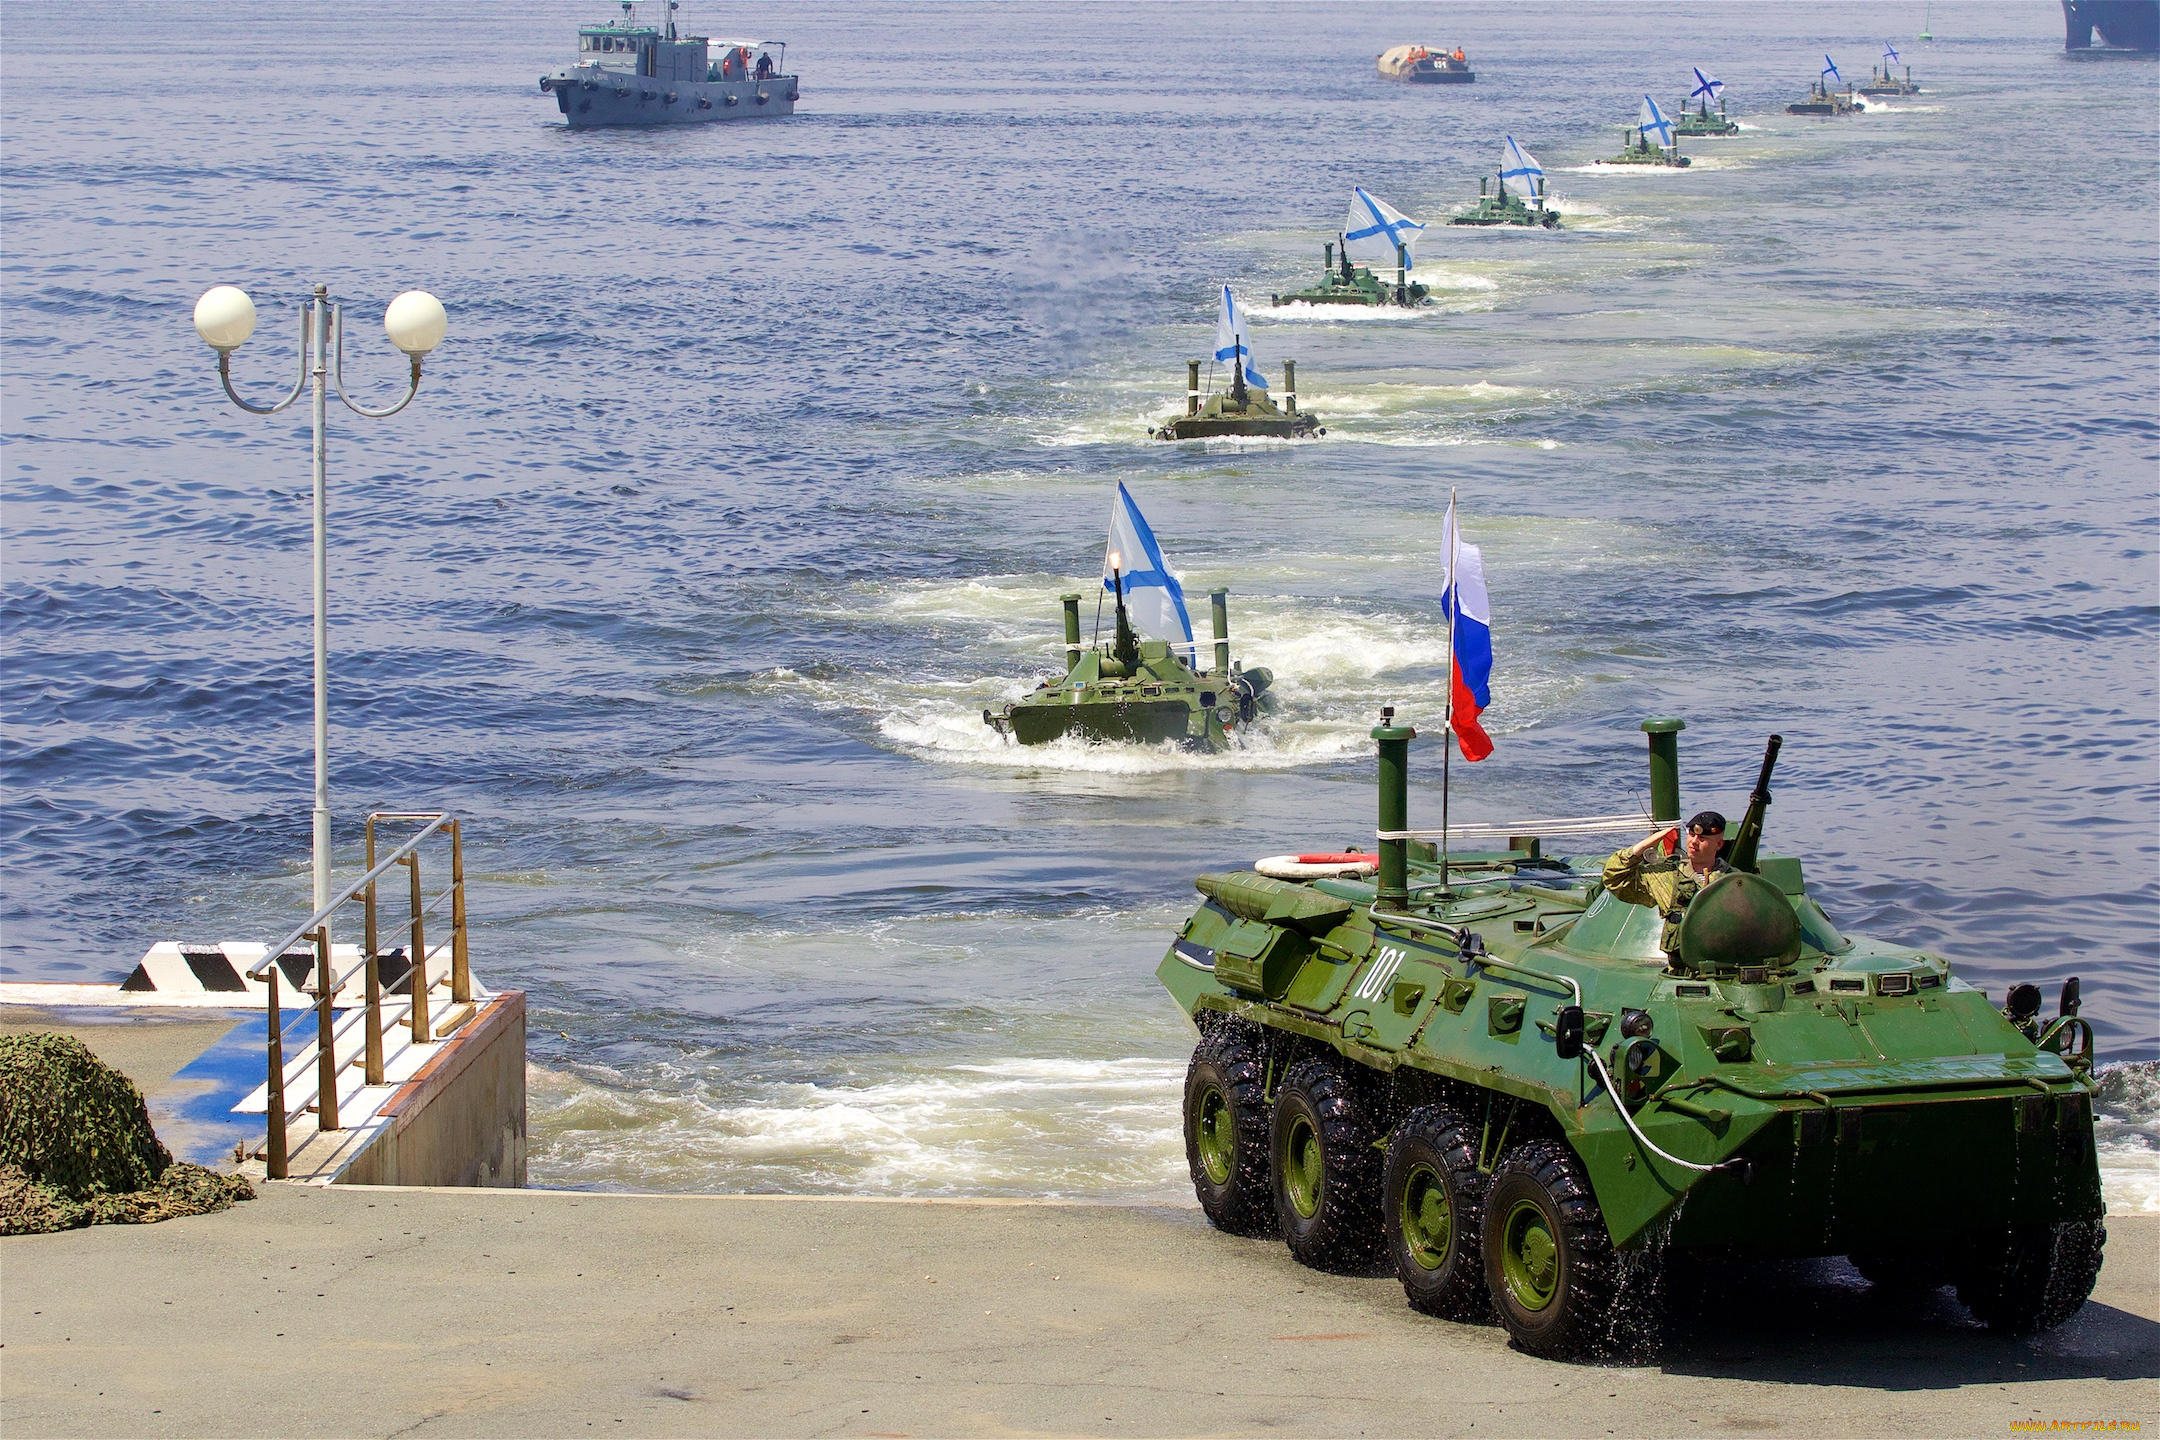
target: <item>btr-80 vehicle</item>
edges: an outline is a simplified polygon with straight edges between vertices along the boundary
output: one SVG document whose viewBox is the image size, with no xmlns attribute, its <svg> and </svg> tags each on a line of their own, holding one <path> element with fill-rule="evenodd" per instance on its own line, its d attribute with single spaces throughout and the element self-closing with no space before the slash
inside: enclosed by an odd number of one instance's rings
<svg viewBox="0 0 2160 1440">
<path fill-rule="evenodd" d="M 1181 928 L 1157 974 L 1202 1032 L 1184 1086 L 1184 1138 L 1195 1191 L 1210 1222 L 1234 1234 L 1282 1233 L 1296 1259 L 1321 1269 L 1365 1269 L 1388 1254 L 1413 1308 L 1462 1320 L 1495 1315 L 1525 1350 L 1565 1358 L 1638 1350 L 1656 1327 L 1661 1266 L 1673 1256 L 1796 1258 L 1843 1255 L 1877 1285 L 1956 1285 L 1960 1301 L 1991 1329 L 2018 1334 L 2062 1323 L 2090 1296 L 2105 1238 L 2093 1124 L 2092 1031 L 2067 980 L 2057 1017 L 2043 1022 L 2037 986 L 2013 985 L 2000 1011 L 1932 951 L 1841 933 L 1810 892 L 1799 859 L 1759 852 L 1776 737 L 1720 874 L 1679 919 L 1676 954 L 1661 949 L 1666 917 L 1603 889 L 1596 865 L 1550 859 L 1534 834 L 1442 863 L 1407 830 L 1407 726 L 1380 723 L 1378 851 L 1280 857 L 1251 872 L 1199 876 L 1204 903 Z M 1677 720 L 1649 721 L 1653 824 L 1678 822 Z"/>
<path fill-rule="evenodd" d="M 1122 576 L 1114 576 L 1115 626 L 1112 642 L 1090 648 L 1081 646 L 1079 594 L 1063 595 L 1067 672 L 1045 678 L 1035 690 L 997 711 L 984 709 L 983 723 L 1025 745 L 1043 744 L 1068 735 L 1090 742 L 1175 743 L 1188 748 L 1216 754 L 1232 747 L 1232 734 L 1273 705 L 1272 672 L 1264 667 L 1245 668 L 1230 659 L 1226 586 L 1211 590 L 1215 668 L 1200 671 L 1163 639 L 1140 640 L 1128 615 Z"/>
<path fill-rule="evenodd" d="M 1324 242 L 1324 267 L 1319 282 L 1304 291 L 1270 296 L 1276 306 L 1291 303 L 1413 307 L 1426 304 L 1431 290 L 1426 285 L 1408 280 L 1407 256 L 1402 254 L 1392 284 L 1369 267 L 1352 263 L 1347 242 L 1342 247 L 1339 260 L 1335 242 Z"/>
<path fill-rule="evenodd" d="M 1200 361 L 1188 361 L 1187 412 L 1170 418 L 1149 434 L 1164 441 L 1234 437 L 1313 438 L 1327 433 L 1314 412 L 1298 409 L 1294 361 L 1283 361 L 1285 403 L 1279 407 L 1264 388 L 1247 384 L 1242 366 L 1231 364 L 1229 386 L 1203 402 L 1200 385 Z"/>
</svg>

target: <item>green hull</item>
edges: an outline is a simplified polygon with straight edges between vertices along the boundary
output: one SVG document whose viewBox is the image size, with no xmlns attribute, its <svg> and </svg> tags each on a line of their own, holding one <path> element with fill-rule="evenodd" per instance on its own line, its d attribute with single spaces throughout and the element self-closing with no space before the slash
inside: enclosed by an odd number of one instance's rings
<svg viewBox="0 0 2160 1440">
<path fill-rule="evenodd" d="M 1289 439 L 1317 438 L 1327 433 L 1310 411 L 1295 414 L 1257 415 L 1209 415 L 1178 417 L 1166 422 L 1155 434 L 1159 440 L 1187 440 L 1226 437 L 1267 437 Z"/>
<path fill-rule="evenodd" d="M 1841 93 L 1829 91 L 1818 84 L 1806 99 L 1787 105 L 1787 114 L 1799 116 L 1841 116 L 1857 113 L 1859 108 L 1854 102 L 1852 90 Z"/>
<path fill-rule="evenodd" d="M 1474 210 L 1451 217 L 1449 224 L 1467 226 L 1512 226 L 1542 228 L 1558 228 L 1561 223 L 1558 213 L 1547 207 L 1532 207 L 1510 192 L 1503 198 L 1485 195 Z"/>
<path fill-rule="evenodd" d="M 1655 166 L 1671 168 L 1685 168 L 1691 165 L 1691 158 L 1676 151 L 1669 151 L 1661 147 L 1651 146 L 1645 148 L 1631 147 L 1617 156 L 1609 158 L 1600 163 L 1608 165 L 1626 165 Z"/>
<path fill-rule="evenodd" d="M 1174 700 L 1134 701 L 1111 699 L 1087 702 L 1062 697 L 1046 702 L 1029 699 L 1016 703 L 1009 714 L 1010 732 L 1023 745 L 1045 744 L 1070 734 L 1094 742 L 1123 742 L 1153 745 L 1167 741 L 1191 742 L 1212 750 L 1224 745 L 1219 721 L 1210 728 L 1211 715 L 1195 724 L 1197 706 L 1183 697 Z"/>
<path fill-rule="evenodd" d="M 1877 67 L 1867 83 L 1858 88 L 1858 94 L 1873 97 L 1908 97 L 1922 94 L 1921 87 L 1911 79 L 1909 69 L 1904 76 L 1893 75 L 1885 67 Z"/>
<path fill-rule="evenodd" d="M 1293 303 L 1415 307 L 1426 303 L 1430 292 L 1425 285 L 1413 283 L 1397 288 L 1369 280 L 1369 271 L 1360 273 L 1369 283 L 1340 284 L 1331 279 L 1310 289 L 1271 297 L 1275 304 Z"/>
</svg>

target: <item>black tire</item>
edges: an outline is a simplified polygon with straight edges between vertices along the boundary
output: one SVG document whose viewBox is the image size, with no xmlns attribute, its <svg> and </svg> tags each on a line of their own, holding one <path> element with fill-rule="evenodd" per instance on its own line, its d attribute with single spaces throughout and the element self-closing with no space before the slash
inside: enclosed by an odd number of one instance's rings
<svg viewBox="0 0 2160 1440">
<path fill-rule="evenodd" d="M 1313 1057 L 1296 1063 L 1285 1075 L 1274 1106 L 1268 1149 L 1277 1219 L 1294 1258 L 1313 1268 L 1340 1272 L 1361 1270 L 1375 1263 L 1381 1250 L 1379 1127 L 1355 1093 L 1345 1063 L 1333 1057 Z"/>
<path fill-rule="evenodd" d="M 1269 1117 L 1264 1088 L 1265 1037 L 1247 1024 L 1221 1025 L 1202 1036 L 1189 1065 L 1184 1094 L 1184 1136 L 1189 1168 L 1198 1200 L 1210 1223 L 1229 1234 L 1250 1236 L 1274 1234 L 1275 1218 L 1268 1166 Z"/>
<path fill-rule="evenodd" d="M 2070 1318 L 2088 1300 L 2101 1268 L 2106 1232 L 2100 1220 L 2009 1227 L 2005 1233 L 1975 1241 L 1958 1285 L 1958 1300 L 1979 1320 L 1998 1333 L 2020 1335 L 2055 1327 Z"/>
<path fill-rule="evenodd" d="M 1499 1319 L 1522 1349 L 1549 1358 L 1572 1359 L 1590 1357 L 1607 1347 L 1620 1267 L 1583 1165 L 1564 1142 L 1537 1139 L 1511 1149 L 1495 1171 L 1486 1198 L 1482 1229 L 1486 1281 Z"/>
<path fill-rule="evenodd" d="M 1430 1106 L 1415 1111 L 1399 1124 L 1389 1142 L 1382 1182 L 1383 1225 L 1390 1254 L 1412 1309 L 1449 1319 L 1486 1319 L 1492 1313 L 1480 1236 L 1488 1178 L 1477 1169 L 1477 1129 L 1444 1106 Z"/>
</svg>

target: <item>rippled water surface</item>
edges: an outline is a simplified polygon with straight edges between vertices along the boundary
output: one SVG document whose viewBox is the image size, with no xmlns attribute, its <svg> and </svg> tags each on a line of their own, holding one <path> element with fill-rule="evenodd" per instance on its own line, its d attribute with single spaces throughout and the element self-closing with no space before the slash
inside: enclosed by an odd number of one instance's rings
<svg viewBox="0 0 2160 1440">
<path fill-rule="evenodd" d="M 1433 538 L 1452 491 L 1486 552 L 1497 630 L 1493 760 L 1458 773 L 1458 812 L 1485 819 L 1630 810 L 1642 800 L 1641 715 L 1685 714 L 1686 804 L 1739 812 L 1766 732 L 1787 737 L 1770 829 L 1845 927 L 1942 948 L 1979 985 L 2078 973 L 2107 1057 L 2160 1054 L 2156 759 L 2156 66 L 2065 62 L 2052 6 L 1947 6 L 1906 53 L 1928 93 L 1832 124 L 1782 115 L 1828 48 L 1855 74 L 1879 51 L 1874 7 L 1630 7 L 1620 25 L 1549 7 L 1405 6 L 809 5 L 719 11 L 690 0 L 691 25 L 785 37 L 804 95 L 792 121 L 571 135 L 533 83 L 608 6 L 2 8 L 6 973 L 19 978 L 116 979 L 154 938 L 269 938 L 305 907 L 308 761 L 306 417 L 247 417 L 223 402 L 187 312 L 210 283 L 248 285 L 265 321 L 235 366 L 258 395 L 290 373 L 294 300 L 318 279 L 351 303 L 361 399 L 387 396 L 401 368 L 374 326 L 382 301 L 412 285 L 443 296 L 452 327 L 414 407 L 389 421 L 333 413 L 335 797 L 347 859 L 366 808 L 450 807 L 470 817 L 481 973 L 531 994 L 533 1178 L 550 1185 L 1179 1198 L 1176 1093 L 1191 1030 L 1151 977 L 1196 871 L 1370 835 L 1369 727 L 1382 703 L 1434 728 L 1444 671 Z M 1058 593 L 1092 583 L 1115 478 L 1144 505 L 1189 588 L 1228 584 L 1242 654 L 1280 675 L 1284 709 L 1233 755 L 1003 747 L 978 719 L 1055 662 Z M 1559 233 L 1429 230 L 1432 309 L 1380 317 L 1269 303 L 1309 279 L 1356 183 L 1429 220 L 1465 204 L 1508 130 L 1547 162 L 1567 224 Z M 1294 358 L 1325 441 L 1168 446 L 1145 439 L 1205 343 L 1223 280 L 1251 299 L 1262 359 Z M 1665 99 L 1694 62 L 1724 75 L 1744 131 L 1680 174 L 1599 169 L 1647 85 Z M 2105 1126 L 2113 1204 L 2160 1208 L 2151 1065 L 2114 1074 Z M 1370 57 L 1411 36 L 1466 45 L 1482 78 L 1461 91 L 1384 86 Z M 1420 743 L 1414 816 L 1437 820 L 1438 750 Z M 120 54 L 218 83 L 149 86 Z"/>
</svg>

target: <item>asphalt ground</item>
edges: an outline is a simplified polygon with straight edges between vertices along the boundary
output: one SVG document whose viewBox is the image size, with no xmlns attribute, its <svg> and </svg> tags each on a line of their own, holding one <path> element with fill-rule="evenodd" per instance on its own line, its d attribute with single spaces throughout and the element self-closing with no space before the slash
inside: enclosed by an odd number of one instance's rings
<svg viewBox="0 0 2160 1440">
<path fill-rule="evenodd" d="M 1499 1328 L 1439 1322 L 1408 1311 L 1392 1278 L 1327 1276 L 1298 1267 L 1279 1243 L 1219 1236 L 1194 1211 L 1016 1202 L 874 1201 L 266 1186 L 261 1199 L 213 1216 L 0 1241 L 0 1430 L 10 1437 L 54 1435 L 1682 1435 L 1721 1434 L 2012 1436 L 2017 1422 L 2127 1422 L 2160 1429 L 2160 1216 L 2111 1220 L 2107 1263 L 2094 1299 L 2070 1324 L 2031 1340 L 2002 1339 L 1975 1327 L 1945 1293 L 1901 1300 L 1872 1291 L 1841 1263 L 1709 1270 L 1676 1285 L 1674 1330 L 1658 1360 L 1617 1366 L 1550 1363 L 1513 1350 Z"/>
</svg>

